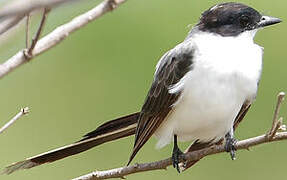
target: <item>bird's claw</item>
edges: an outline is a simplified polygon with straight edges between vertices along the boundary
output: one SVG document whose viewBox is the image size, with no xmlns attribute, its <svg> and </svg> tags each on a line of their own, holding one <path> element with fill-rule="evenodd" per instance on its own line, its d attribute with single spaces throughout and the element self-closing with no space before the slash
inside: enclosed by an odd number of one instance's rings
<svg viewBox="0 0 287 180">
<path fill-rule="evenodd" d="M 234 160 L 236 159 L 236 152 L 235 154 L 236 150 L 235 146 L 237 142 L 238 141 L 234 138 L 227 138 L 226 140 L 225 147 L 225 151 L 230 153 L 231 159 Z"/>
<path fill-rule="evenodd" d="M 183 157 L 183 153 L 179 148 L 175 148 L 173 149 L 172 158 L 172 164 L 175 169 L 176 167 L 176 169 L 178 172 L 179 173 L 181 172 L 180 169 L 179 165 L 180 161 Z"/>
</svg>

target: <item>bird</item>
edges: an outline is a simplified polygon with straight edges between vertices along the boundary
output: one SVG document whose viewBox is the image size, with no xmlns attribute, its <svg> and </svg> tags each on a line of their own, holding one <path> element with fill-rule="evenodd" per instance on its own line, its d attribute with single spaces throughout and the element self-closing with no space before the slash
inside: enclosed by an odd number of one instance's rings
<svg viewBox="0 0 287 180">
<path fill-rule="evenodd" d="M 13 164 L 4 169 L 4 173 L 9 174 L 20 169 L 26 169 L 61 159 L 87 150 L 98 145 L 135 134 L 134 145 L 128 162 L 128 166 L 139 151 L 153 135 L 157 140 L 156 147 L 161 148 L 173 142 L 173 149 L 171 154 L 173 167 L 179 172 L 181 171 L 179 164 L 183 154 L 178 145 L 178 141 L 185 142 L 193 142 L 193 147 L 204 147 L 218 143 L 224 142 L 225 151 L 230 153 L 231 159 L 235 160 L 235 145 L 237 141 L 234 135 L 234 131 L 249 109 L 256 97 L 262 69 L 263 48 L 254 42 L 254 37 L 257 31 L 262 28 L 282 22 L 279 18 L 263 15 L 253 8 L 241 3 L 229 2 L 218 4 L 203 12 L 199 21 L 188 33 L 187 37 L 180 43 L 163 55 L 156 66 L 153 81 L 140 111 L 123 117 L 106 122 L 95 130 L 88 133 L 78 142 L 41 154 Z"/>
</svg>

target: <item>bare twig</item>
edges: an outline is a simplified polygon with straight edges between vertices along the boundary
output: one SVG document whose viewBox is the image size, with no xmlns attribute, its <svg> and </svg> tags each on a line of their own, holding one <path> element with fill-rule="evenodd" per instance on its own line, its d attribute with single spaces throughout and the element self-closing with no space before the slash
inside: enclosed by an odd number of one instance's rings
<svg viewBox="0 0 287 180">
<path fill-rule="evenodd" d="M 0 134 L 2 133 L 14 123 L 21 117 L 24 115 L 29 113 L 29 108 L 27 107 L 23 108 L 22 108 L 18 114 L 17 114 L 7 123 L 0 129 Z"/>
<path fill-rule="evenodd" d="M 42 32 L 44 25 L 46 21 L 47 15 L 50 10 L 48 8 L 44 8 L 44 9 L 41 21 L 35 36 L 32 41 L 31 45 L 27 51 L 28 52 L 24 54 L 29 57 L 33 56 L 32 55 L 32 52 L 36 45 L 36 44 L 38 41 Z M 24 52 L 26 52 L 25 50 Z"/>
<path fill-rule="evenodd" d="M 18 16 L 16 16 L 10 17 L 4 20 L 0 23 L 0 35 L 4 33 L 10 29 L 15 26 L 22 20 L 24 16 L 20 15 Z"/>
<path fill-rule="evenodd" d="M 0 9 L 0 18 L 5 18 L 11 16 L 13 16 L 22 15 L 23 17 L 33 11 L 37 9 L 48 8 L 46 7 L 51 8 L 67 2 L 77 1 L 75 0 L 29 0 L 27 3 L 27 0 L 26 1 L 20 0 L 16 0 L 9 2 L 9 3 Z"/>
<path fill-rule="evenodd" d="M 25 40 L 26 44 L 25 42 L 26 46 L 27 49 L 29 46 L 29 42 L 30 38 L 29 35 L 30 31 L 29 33 L 30 23 L 30 14 L 27 14 L 26 19 L 26 36 Z"/>
<path fill-rule="evenodd" d="M 283 123 L 283 117 L 281 117 L 277 120 L 276 125 L 272 132 L 271 133 L 269 138 L 272 139 L 280 128 L 282 127 Z"/>
<path fill-rule="evenodd" d="M 96 180 L 112 178 L 120 178 L 128 175 L 146 171 L 150 171 L 154 170 L 165 169 L 172 164 L 171 158 L 167 158 L 167 159 L 149 163 L 137 164 L 125 167 L 118 168 L 104 171 L 96 171 L 80 177 L 73 179 L 74 180 Z M 266 135 L 263 135 L 247 139 L 237 142 L 236 146 L 235 146 L 237 150 L 246 149 L 247 149 L 256 145 L 267 143 L 273 141 L 287 140 L 287 132 L 280 132 L 275 135 L 273 139 L 270 140 L 266 139 Z M 205 156 L 220 153 L 225 152 L 224 145 L 216 145 L 208 148 L 202 149 L 197 151 L 185 153 L 183 158 L 188 161 L 201 159 Z"/>
<path fill-rule="evenodd" d="M 91 10 L 75 18 L 69 22 L 57 28 L 49 34 L 39 40 L 34 49 L 31 56 L 27 59 L 23 52 L 26 50 L 20 50 L 19 52 L 2 64 L 0 64 L 0 79 L 6 75 L 11 72 L 16 68 L 20 66 L 33 58 L 55 46 L 61 42 L 73 32 L 83 27 L 90 22 L 97 19 L 106 13 L 111 11 L 116 8 L 127 0 L 105 0 L 97 6 Z"/>
<path fill-rule="evenodd" d="M 283 118 L 282 117 L 278 119 L 279 114 L 281 105 L 284 99 L 285 95 L 285 93 L 284 92 L 280 92 L 278 95 L 278 98 L 274 114 L 272 123 L 272 127 L 271 128 L 268 132 L 266 136 L 269 138 L 267 139 L 272 139 L 276 133 L 277 131 L 282 125 Z"/>
</svg>

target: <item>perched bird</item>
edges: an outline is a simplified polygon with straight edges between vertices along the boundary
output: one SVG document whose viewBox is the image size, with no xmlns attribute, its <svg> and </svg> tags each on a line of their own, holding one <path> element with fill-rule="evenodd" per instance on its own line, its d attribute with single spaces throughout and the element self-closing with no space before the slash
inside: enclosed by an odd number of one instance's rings
<svg viewBox="0 0 287 180">
<path fill-rule="evenodd" d="M 175 168 L 180 172 L 179 163 L 182 153 L 178 146 L 177 141 L 190 141 L 197 145 L 207 146 L 224 140 L 226 151 L 230 153 L 233 160 L 235 156 L 235 147 L 234 128 L 243 118 L 256 96 L 262 68 L 263 48 L 254 43 L 253 39 L 257 31 L 267 26 L 281 22 L 280 19 L 268 16 L 264 16 L 254 9 L 243 4 L 230 2 L 216 5 L 204 12 L 197 25 L 193 27 L 184 41 L 163 55 L 156 67 L 153 82 L 140 112 L 107 122 L 95 130 L 85 135 L 83 139 L 75 143 L 25 160 L 11 165 L 4 170 L 9 174 L 16 170 L 30 168 L 41 164 L 50 162 L 79 153 L 106 142 L 135 134 L 134 146 L 128 164 L 132 161 L 136 154 L 153 134 L 158 140 L 157 147 L 162 147 L 173 142 L 172 161 Z"/>
</svg>

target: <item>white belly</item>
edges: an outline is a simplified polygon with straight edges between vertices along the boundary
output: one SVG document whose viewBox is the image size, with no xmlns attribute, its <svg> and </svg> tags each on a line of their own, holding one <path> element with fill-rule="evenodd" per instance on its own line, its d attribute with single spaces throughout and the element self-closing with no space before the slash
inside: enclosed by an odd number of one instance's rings
<svg viewBox="0 0 287 180">
<path fill-rule="evenodd" d="M 178 86 L 174 86 L 171 92 L 174 92 L 182 90 L 182 94 L 177 103 L 174 104 L 173 110 L 162 124 L 157 130 L 155 134 L 158 139 L 157 147 L 162 147 L 171 142 L 175 133 L 178 137 L 179 141 L 192 141 L 198 139 L 204 142 L 214 140 L 218 140 L 223 137 L 233 126 L 233 122 L 243 103 L 247 100 L 251 101 L 255 98 L 257 90 L 257 84 L 260 76 L 262 59 L 262 49 L 251 42 L 250 47 L 246 46 L 234 47 L 226 47 L 223 45 L 229 43 L 224 41 L 221 47 L 222 54 L 218 53 L 219 49 L 211 49 L 207 47 L 201 47 L 201 44 L 197 44 L 199 50 L 196 55 L 197 59 L 194 59 L 194 65 L 193 70 L 186 74 Z M 212 45 L 212 40 L 209 40 L 210 47 L 217 47 Z M 237 56 L 233 53 L 241 52 Z M 228 48 L 227 53 L 224 48 Z M 216 42 L 218 46 L 218 40 Z"/>
</svg>

